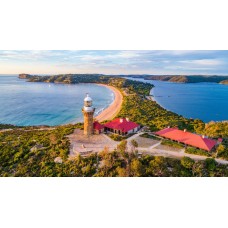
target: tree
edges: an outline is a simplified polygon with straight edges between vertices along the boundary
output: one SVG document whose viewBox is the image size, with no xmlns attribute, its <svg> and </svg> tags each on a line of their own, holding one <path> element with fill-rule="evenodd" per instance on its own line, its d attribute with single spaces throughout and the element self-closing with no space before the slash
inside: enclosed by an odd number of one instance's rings
<svg viewBox="0 0 228 228">
<path fill-rule="evenodd" d="M 198 161 L 196 162 L 195 162 L 192 168 L 192 172 L 194 176 L 203 177 L 201 176 L 206 176 L 205 170 L 204 163 L 203 161 Z"/>
<path fill-rule="evenodd" d="M 192 169 L 193 166 L 195 162 L 194 161 L 194 160 L 188 157 L 183 157 L 181 160 L 181 165 L 186 168 L 188 169 Z"/>
<path fill-rule="evenodd" d="M 51 144 L 56 145 L 58 141 L 56 135 L 55 134 L 51 134 L 49 137 Z"/>
<path fill-rule="evenodd" d="M 131 176 L 139 177 L 143 175 L 143 166 L 141 162 L 137 159 L 133 159 L 130 164 L 130 170 Z"/>
<path fill-rule="evenodd" d="M 167 166 L 166 159 L 164 157 L 160 156 L 155 156 L 154 159 L 149 162 L 149 167 L 147 168 L 147 172 L 149 176 L 165 176 L 165 170 Z"/>
<path fill-rule="evenodd" d="M 215 159 L 211 158 L 207 158 L 205 161 L 206 167 L 209 171 L 214 171 L 216 168 L 216 163 Z"/>
<path fill-rule="evenodd" d="M 131 143 L 133 147 L 137 148 L 138 146 L 138 145 L 137 141 L 133 139 L 132 141 L 131 139 Z"/>
<path fill-rule="evenodd" d="M 138 145 L 137 141 L 133 139 L 132 141 L 131 139 L 131 143 L 133 152 L 135 152 L 135 151 L 138 146 Z"/>
<path fill-rule="evenodd" d="M 225 150 L 225 146 L 222 144 L 220 144 L 217 148 L 216 150 L 218 158 Z"/>
<path fill-rule="evenodd" d="M 121 154 L 122 152 L 122 154 L 126 152 L 127 148 L 127 141 L 126 140 L 122 140 L 117 147 L 117 149 Z"/>
<path fill-rule="evenodd" d="M 122 177 L 127 177 L 128 175 L 128 173 L 126 169 L 124 168 L 122 168 L 118 166 L 116 169 L 117 173 L 117 176 Z"/>
</svg>

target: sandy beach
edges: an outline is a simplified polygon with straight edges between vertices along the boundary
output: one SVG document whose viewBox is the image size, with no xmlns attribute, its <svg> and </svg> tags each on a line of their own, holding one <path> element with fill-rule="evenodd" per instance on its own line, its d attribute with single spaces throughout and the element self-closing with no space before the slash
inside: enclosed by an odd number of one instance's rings
<svg viewBox="0 0 228 228">
<path fill-rule="evenodd" d="M 120 111 L 123 99 L 123 97 L 120 91 L 117 89 L 115 87 L 102 84 L 98 84 L 98 85 L 104 86 L 112 90 L 114 94 L 115 99 L 114 100 L 112 104 L 97 116 L 96 115 L 95 119 L 100 122 L 107 120 L 110 120 L 115 117 L 118 113 Z"/>
</svg>

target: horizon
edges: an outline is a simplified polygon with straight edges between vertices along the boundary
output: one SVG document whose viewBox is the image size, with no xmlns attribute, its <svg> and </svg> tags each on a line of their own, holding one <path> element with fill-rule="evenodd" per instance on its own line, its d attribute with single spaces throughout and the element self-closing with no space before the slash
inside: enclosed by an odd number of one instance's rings
<svg viewBox="0 0 228 228">
<path fill-rule="evenodd" d="M 0 74 L 18 74 L 22 73 L 42 75 L 65 74 L 93 74 L 116 75 L 191 75 L 224 76 L 228 75 L 228 51 L 223 51 L 209 50 L 205 51 L 183 50 L 167 50 L 169 51 L 161 50 L 147 50 L 89 50 L 7 50 L 0 50 Z"/>
<path fill-rule="evenodd" d="M 223 74 L 219 75 L 220 74 L 196 74 L 192 75 L 188 74 L 108 74 L 90 73 L 70 73 L 46 74 L 33 74 L 27 73 L 21 72 L 23 73 L 7 74 L 1 73 L 0 76 L 19 76 L 21 74 L 25 74 L 33 76 L 50 76 L 67 75 L 96 75 L 113 76 L 181 76 L 191 76 L 195 77 L 199 76 L 206 77 L 211 77 L 215 76 L 222 77 L 228 77 L 228 73 L 227 75 Z"/>
</svg>

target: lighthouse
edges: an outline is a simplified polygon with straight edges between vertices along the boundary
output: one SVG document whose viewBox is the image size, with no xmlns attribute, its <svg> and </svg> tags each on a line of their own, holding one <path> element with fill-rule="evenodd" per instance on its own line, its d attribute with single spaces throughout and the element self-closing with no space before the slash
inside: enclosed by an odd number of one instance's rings
<svg viewBox="0 0 228 228">
<path fill-rule="evenodd" d="M 84 100 L 84 107 L 82 108 L 82 112 L 84 116 L 84 135 L 85 135 L 89 136 L 93 134 L 93 117 L 95 110 L 95 109 L 92 105 L 92 99 L 87 92 L 85 99 Z"/>
</svg>

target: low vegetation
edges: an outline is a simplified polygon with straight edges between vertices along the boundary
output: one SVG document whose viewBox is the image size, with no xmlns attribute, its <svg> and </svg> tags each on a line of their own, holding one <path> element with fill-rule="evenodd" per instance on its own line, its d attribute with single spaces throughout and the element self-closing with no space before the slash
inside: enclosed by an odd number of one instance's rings
<svg viewBox="0 0 228 228">
<path fill-rule="evenodd" d="M 223 139 L 223 142 L 216 148 L 217 156 L 217 157 L 228 160 L 228 138 Z"/>
<path fill-rule="evenodd" d="M 137 150 L 137 142 L 131 141 L 133 148 L 131 153 L 126 152 L 126 140 L 122 140 L 117 149 L 118 150 L 110 151 L 106 148 L 98 154 L 92 154 L 87 157 L 76 156 L 74 159 L 68 159 L 69 147 L 69 142 L 66 136 L 71 133 L 78 126 L 72 125 L 58 127 L 53 130 L 38 131 L 38 130 L 27 131 L 15 129 L 10 132 L 6 132 L 0 133 L 1 144 L 0 145 L 0 157 L 1 161 L 0 168 L 0 176 L 44 176 L 55 177 L 59 176 L 86 177 L 148 177 L 163 177 L 172 176 L 176 177 L 207 176 L 228 176 L 228 171 L 227 166 L 218 164 L 213 159 L 196 162 L 189 158 L 183 158 L 180 160 L 170 158 L 166 158 L 158 156 L 142 155 L 139 156 Z M 62 162 L 55 162 L 55 157 L 60 157 Z"/>
<path fill-rule="evenodd" d="M 143 133 L 145 134 L 141 134 L 140 137 L 148 138 L 156 140 L 161 140 L 161 138 L 155 136 L 147 133 Z"/>
<path fill-rule="evenodd" d="M 65 126 L 60 126 L 55 129 L 51 130 L 35 130 L 15 129 L 10 131 L 0 132 L 0 176 L 57 176 L 57 171 L 58 165 L 53 161 L 57 157 L 61 157 L 65 161 L 67 160 L 69 152 L 69 141 L 66 136 L 73 132 L 73 130 L 79 125 L 69 125 Z"/>
<path fill-rule="evenodd" d="M 118 134 L 108 134 L 109 137 L 115 141 L 121 141 L 125 139 L 127 138 L 124 136 L 122 136 Z"/>
<path fill-rule="evenodd" d="M 161 145 L 164 145 L 176 148 L 180 148 L 181 149 L 185 148 L 185 146 L 183 144 L 169 140 L 163 139 L 161 143 Z"/>
<path fill-rule="evenodd" d="M 121 141 L 126 139 L 134 135 L 136 133 L 132 133 L 127 135 L 123 135 L 123 136 L 118 134 L 110 133 L 109 132 L 108 136 L 115 141 Z"/>
<path fill-rule="evenodd" d="M 185 149 L 185 153 L 193 154 L 205 156 L 211 156 L 208 152 L 203 150 L 192 147 L 188 147 Z"/>
<path fill-rule="evenodd" d="M 5 129 L 12 129 L 17 127 L 17 126 L 9 124 L 1 124 L 0 122 L 0 130 Z"/>
<path fill-rule="evenodd" d="M 228 121 L 216 122 L 212 121 L 206 124 L 205 125 L 204 129 L 201 130 L 201 133 L 208 136 L 208 137 L 215 138 L 228 138 Z"/>
</svg>

